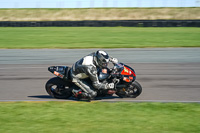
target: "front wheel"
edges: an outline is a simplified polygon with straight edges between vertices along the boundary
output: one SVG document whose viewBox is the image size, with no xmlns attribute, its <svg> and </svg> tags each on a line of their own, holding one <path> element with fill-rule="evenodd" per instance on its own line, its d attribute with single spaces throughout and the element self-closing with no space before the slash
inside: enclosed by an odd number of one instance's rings
<svg viewBox="0 0 200 133">
<path fill-rule="evenodd" d="M 45 86 L 47 93 L 51 96 L 55 98 L 61 99 L 65 99 L 69 98 L 72 94 L 72 91 L 70 90 L 69 83 L 68 83 L 57 77 L 53 78 L 52 78 L 48 81 L 47 82 Z"/>
<path fill-rule="evenodd" d="M 136 81 L 134 81 L 129 87 L 120 89 L 116 94 L 120 97 L 123 98 L 135 98 L 141 94 L 142 92 L 142 86 Z"/>
</svg>

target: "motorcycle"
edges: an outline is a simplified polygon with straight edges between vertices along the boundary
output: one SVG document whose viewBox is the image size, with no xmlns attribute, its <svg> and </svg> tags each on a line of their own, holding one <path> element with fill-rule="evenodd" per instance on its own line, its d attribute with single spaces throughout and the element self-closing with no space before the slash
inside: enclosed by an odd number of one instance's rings
<svg viewBox="0 0 200 133">
<path fill-rule="evenodd" d="M 107 83 L 114 83 L 114 89 L 104 89 L 96 90 L 97 94 L 96 98 L 101 97 L 111 96 L 115 94 L 121 98 L 135 98 L 141 94 L 142 90 L 142 86 L 136 80 L 136 75 L 134 69 L 129 66 L 122 63 L 116 63 L 118 64 L 114 64 L 112 68 L 100 69 L 98 71 L 98 77 L 100 82 Z M 71 75 L 70 73 L 71 67 L 65 66 L 52 66 L 48 67 L 48 70 L 55 75 L 57 76 L 48 80 L 45 87 L 48 94 L 53 97 L 55 98 L 62 99 L 67 99 L 71 97 L 73 97 L 79 99 L 84 99 L 84 92 L 79 88 L 72 82 Z M 92 82 L 88 79 L 84 80 L 89 83 L 89 82 Z M 92 83 L 91 83 L 91 87 L 92 87 Z"/>
</svg>

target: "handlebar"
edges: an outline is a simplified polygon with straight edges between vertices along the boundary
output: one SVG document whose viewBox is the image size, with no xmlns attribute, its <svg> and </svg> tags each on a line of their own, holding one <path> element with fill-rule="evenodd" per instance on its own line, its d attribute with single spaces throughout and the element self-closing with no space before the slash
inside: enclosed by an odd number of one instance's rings
<svg viewBox="0 0 200 133">
<path fill-rule="evenodd" d="M 113 68 L 111 70 L 111 75 L 115 76 L 113 77 L 118 76 L 116 77 L 120 76 L 121 71 L 123 71 L 124 67 L 123 63 L 117 63 L 119 64 L 115 64 Z"/>
</svg>

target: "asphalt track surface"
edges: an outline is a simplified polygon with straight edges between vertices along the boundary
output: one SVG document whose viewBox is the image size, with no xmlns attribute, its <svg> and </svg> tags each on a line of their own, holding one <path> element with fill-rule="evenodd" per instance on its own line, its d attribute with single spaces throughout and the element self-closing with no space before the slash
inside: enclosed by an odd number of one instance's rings
<svg viewBox="0 0 200 133">
<path fill-rule="evenodd" d="M 139 48 L 137 49 L 105 49 L 110 55 L 119 59 L 119 61 L 129 65 L 135 69 L 137 77 L 137 81 L 142 85 L 143 91 L 141 95 L 134 99 L 121 99 L 116 96 L 103 98 L 101 101 L 111 101 L 149 102 L 200 102 L 200 48 Z M 63 50 L 59 49 L 54 49 L 14 50 L 0 49 L 0 101 L 61 101 L 58 99 L 51 98 L 46 92 L 44 87 L 47 80 L 55 76 L 46 70 L 48 66 L 57 65 L 64 65 L 71 66 L 75 61 L 97 49 L 67 49 Z"/>
</svg>

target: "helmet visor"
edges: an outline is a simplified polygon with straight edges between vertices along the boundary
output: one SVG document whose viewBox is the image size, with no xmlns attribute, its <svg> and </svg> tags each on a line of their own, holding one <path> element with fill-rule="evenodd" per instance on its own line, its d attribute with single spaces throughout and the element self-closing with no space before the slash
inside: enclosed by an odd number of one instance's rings
<svg viewBox="0 0 200 133">
<path fill-rule="evenodd" d="M 101 61 L 101 65 L 104 69 L 105 68 L 108 66 L 109 59 L 104 59 Z"/>
</svg>

